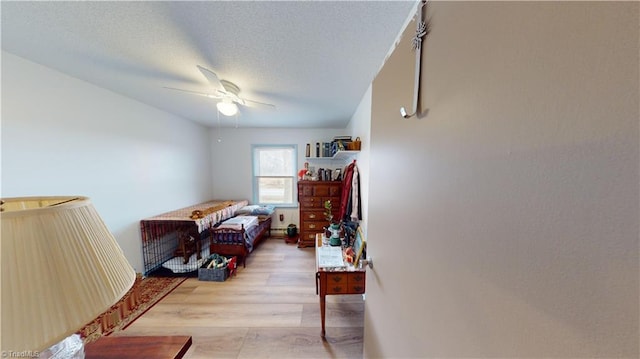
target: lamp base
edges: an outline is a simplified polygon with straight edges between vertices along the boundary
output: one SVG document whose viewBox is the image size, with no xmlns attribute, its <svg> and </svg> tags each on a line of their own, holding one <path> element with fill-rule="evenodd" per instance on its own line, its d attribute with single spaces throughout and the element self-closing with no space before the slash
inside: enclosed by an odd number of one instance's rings
<svg viewBox="0 0 640 359">
<path fill-rule="evenodd" d="M 44 359 L 85 359 L 84 348 L 84 344 L 79 334 L 73 334 L 47 349 L 42 352 L 37 358 Z"/>
</svg>

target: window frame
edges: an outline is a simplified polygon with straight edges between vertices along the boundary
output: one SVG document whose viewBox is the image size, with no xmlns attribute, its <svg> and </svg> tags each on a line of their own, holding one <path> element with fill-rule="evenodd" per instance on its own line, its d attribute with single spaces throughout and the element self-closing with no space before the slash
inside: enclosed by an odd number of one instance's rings
<svg viewBox="0 0 640 359">
<path fill-rule="evenodd" d="M 260 205 L 272 205 L 276 207 L 289 208 L 297 207 L 297 190 L 298 144 L 252 144 L 251 147 L 252 184 L 252 203 Z M 292 203 L 265 203 L 259 202 L 258 193 L 259 186 L 258 183 L 260 178 L 269 176 L 258 176 L 256 172 L 258 165 L 259 156 L 256 156 L 257 151 L 264 149 L 290 149 L 292 152 L 292 171 L 291 175 L 292 187 L 291 189 L 292 193 Z M 288 176 L 276 176 L 278 177 L 289 178 Z"/>
</svg>

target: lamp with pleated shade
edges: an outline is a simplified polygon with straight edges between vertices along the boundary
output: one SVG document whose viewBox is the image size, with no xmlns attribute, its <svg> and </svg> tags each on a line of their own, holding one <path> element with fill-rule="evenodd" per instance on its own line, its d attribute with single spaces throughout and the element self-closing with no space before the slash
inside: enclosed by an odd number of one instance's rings
<svg viewBox="0 0 640 359">
<path fill-rule="evenodd" d="M 3 353 L 38 352 L 48 348 L 68 337 L 116 303 L 132 287 L 136 275 L 116 241 L 87 197 L 75 196 L 71 197 L 34 197 L 6 198 L 2 200 L 0 249 L 2 274 L 1 310 L 1 348 Z"/>
</svg>

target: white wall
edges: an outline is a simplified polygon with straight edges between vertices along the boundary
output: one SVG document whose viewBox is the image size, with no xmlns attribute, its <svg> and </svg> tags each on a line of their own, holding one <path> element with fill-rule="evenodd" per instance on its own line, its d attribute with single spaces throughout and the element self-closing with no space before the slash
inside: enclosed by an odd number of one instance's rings
<svg viewBox="0 0 640 359">
<path fill-rule="evenodd" d="M 639 3 L 631 2 L 430 2 L 433 28 L 424 48 L 421 101 L 431 112 L 421 119 L 402 120 L 397 109 L 412 102 L 414 54 L 410 46 L 416 23 L 410 23 L 402 40 L 373 83 L 368 233 L 369 249 L 376 267 L 368 272 L 365 317 L 365 358 L 484 357 L 639 357 L 639 207 Z"/>
<path fill-rule="evenodd" d="M 90 198 L 136 270 L 142 272 L 142 260 L 139 221 L 144 218 L 211 199 L 211 157 L 208 131 L 201 126 L 26 60 L 2 51 L 2 187 L 2 197 L 54 195 L 84 195 Z"/>
<path fill-rule="evenodd" d="M 217 198 L 246 199 L 252 202 L 252 163 L 251 146 L 255 144 L 296 144 L 298 148 L 298 169 L 302 169 L 305 161 L 305 147 L 307 143 L 332 140 L 334 136 L 348 134 L 345 129 L 266 129 L 244 128 L 215 128 L 210 131 L 213 168 L 213 195 Z M 291 223 L 299 225 L 299 218 L 298 207 L 294 208 L 278 208 L 274 215 L 273 228 L 284 228 Z M 345 166 L 341 161 L 335 162 L 326 160 L 310 161 L 310 166 L 329 168 Z M 278 214 L 283 214 L 285 219 L 280 223 Z"/>
<path fill-rule="evenodd" d="M 361 142 L 361 151 L 357 156 L 357 165 L 360 181 L 360 188 L 362 216 L 360 223 L 366 238 L 367 227 L 369 187 L 370 173 L 369 169 L 370 163 L 370 155 L 369 157 L 371 143 L 370 139 L 371 127 L 371 102 L 372 88 L 369 86 L 347 127 L 347 133 L 351 135 L 353 139 L 360 137 Z"/>
</svg>

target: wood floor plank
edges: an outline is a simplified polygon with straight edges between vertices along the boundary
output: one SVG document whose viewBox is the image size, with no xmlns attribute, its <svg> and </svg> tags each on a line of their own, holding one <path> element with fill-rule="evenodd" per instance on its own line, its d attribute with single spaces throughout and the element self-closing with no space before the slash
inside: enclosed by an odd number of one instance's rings
<svg viewBox="0 0 640 359">
<path fill-rule="evenodd" d="M 301 321 L 303 304 L 262 304 L 258 305 L 252 304 L 196 304 L 188 305 L 159 303 L 138 320 L 142 325 L 187 326 L 222 327 L 243 327 L 247 326 L 266 327 L 299 326 Z"/>
<path fill-rule="evenodd" d="M 237 358 L 249 359 L 254 358 L 355 358 L 362 358 L 362 328 L 335 328 L 324 340 L 319 334 L 319 328 L 250 328 L 249 332 Z"/>
<path fill-rule="evenodd" d="M 319 300 L 315 290 L 315 253 L 313 248 L 300 249 L 280 239 L 266 239 L 247 259 L 246 267 L 239 266 L 236 275 L 223 282 L 200 281 L 196 278 L 189 278 L 127 328 L 115 335 L 192 335 L 193 343 L 186 355 L 186 359 L 217 358 L 362 358 L 364 314 L 364 303 L 362 295 L 327 296 L 326 330 L 327 334 L 324 340 L 320 335 L 320 315 Z"/>
<path fill-rule="evenodd" d="M 279 287 L 275 290 L 269 287 L 251 286 L 227 288 L 222 289 L 209 287 L 197 289 L 182 301 L 186 304 L 209 304 L 213 303 L 220 304 L 246 304 L 257 303 L 270 304 L 285 303 L 289 304 L 312 303 L 317 303 L 318 301 L 314 288 L 309 288 L 290 286 L 287 287 L 283 286 Z"/>
<path fill-rule="evenodd" d="M 270 274 L 266 284 L 269 286 L 285 286 L 294 285 L 302 287 L 310 287 L 315 288 L 315 272 L 301 272 L 297 273 L 293 272 L 280 272 Z"/>
<path fill-rule="evenodd" d="M 343 327 L 360 327 L 363 325 L 364 317 L 364 303 L 326 303 L 326 311 L 325 324 L 328 328 Z M 305 304 L 304 306 L 301 326 L 306 327 L 317 327 L 319 322 L 321 321 L 319 304 L 315 303 L 313 304 Z M 327 329 L 327 333 L 331 330 Z"/>
</svg>

